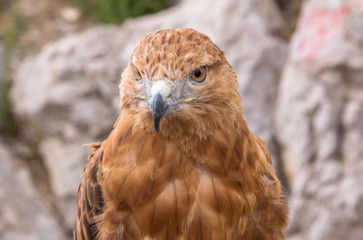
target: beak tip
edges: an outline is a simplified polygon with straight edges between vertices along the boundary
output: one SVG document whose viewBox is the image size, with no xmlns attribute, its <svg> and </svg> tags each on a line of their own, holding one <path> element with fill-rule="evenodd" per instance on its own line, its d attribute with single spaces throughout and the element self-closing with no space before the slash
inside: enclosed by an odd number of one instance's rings
<svg viewBox="0 0 363 240">
<path fill-rule="evenodd" d="M 154 124 L 154 128 L 157 135 L 159 131 L 159 125 Z"/>
<path fill-rule="evenodd" d="M 153 114 L 153 119 L 155 132 L 158 133 L 161 119 L 162 118 L 169 107 L 168 103 L 165 100 L 163 96 L 159 93 L 158 92 L 154 98 L 151 106 Z"/>
</svg>

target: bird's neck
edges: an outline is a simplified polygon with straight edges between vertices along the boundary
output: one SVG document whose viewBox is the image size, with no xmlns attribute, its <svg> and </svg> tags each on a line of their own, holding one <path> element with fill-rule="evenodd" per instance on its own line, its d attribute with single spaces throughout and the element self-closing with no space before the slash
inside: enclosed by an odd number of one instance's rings
<svg viewBox="0 0 363 240">
<path fill-rule="evenodd" d="M 242 114 L 235 118 L 233 122 L 224 121 L 204 123 L 203 125 L 192 126 L 186 121 L 176 119 L 175 121 L 169 120 L 162 123 L 160 132 L 156 133 L 153 128 L 152 120 L 145 118 L 143 121 L 137 120 L 129 115 L 121 115 L 115 124 L 114 129 L 107 141 L 111 142 L 109 152 L 116 151 L 123 144 L 129 145 L 134 143 L 139 144 L 145 142 L 150 143 L 149 151 L 157 151 L 156 146 L 166 147 L 171 146 L 177 151 L 193 159 L 202 164 L 208 161 L 211 152 L 217 149 L 225 151 L 226 150 L 231 151 L 239 142 L 250 139 L 251 135 Z"/>
</svg>

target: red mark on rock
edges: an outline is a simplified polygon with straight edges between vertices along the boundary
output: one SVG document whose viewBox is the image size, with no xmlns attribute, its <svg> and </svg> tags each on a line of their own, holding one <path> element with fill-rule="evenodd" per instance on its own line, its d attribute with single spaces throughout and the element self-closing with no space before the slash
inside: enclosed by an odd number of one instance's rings
<svg viewBox="0 0 363 240">
<path fill-rule="evenodd" d="M 323 50 L 334 38 L 337 34 L 341 27 L 344 17 L 349 13 L 349 9 L 346 5 L 336 9 L 314 9 L 310 12 L 304 16 L 298 30 L 300 38 L 298 45 L 298 49 L 299 53 L 303 55 L 304 60 L 310 62 L 314 61 L 319 52 Z"/>
</svg>

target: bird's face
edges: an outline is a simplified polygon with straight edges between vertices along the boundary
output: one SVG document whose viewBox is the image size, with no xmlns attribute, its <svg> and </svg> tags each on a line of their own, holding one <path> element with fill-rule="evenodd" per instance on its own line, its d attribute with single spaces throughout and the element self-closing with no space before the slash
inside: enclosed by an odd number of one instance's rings
<svg viewBox="0 0 363 240">
<path fill-rule="evenodd" d="M 197 89 L 198 84 L 203 84 L 207 77 L 207 66 L 201 66 L 196 68 L 188 74 L 177 81 L 174 81 L 166 76 L 157 76 L 156 79 L 149 79 L 145 77 L 145 81 L 139 71 L 135 66 L 134 71 L 135 81 L 140 84 L 139 95 L 142 100 L 148 105 L 152 112 L 155 131 L 159 131 L 160 122 L 163 117 L 173 113 L 190 102 L 197 99 L 200 94 Z"/>
<path fill-rule="evenodd" d="M 189 125 L 194 125 L 204 117 L 204 120 L 211 118 L 213 114 L 219 114 L 232 107 L 230 103 L 236 99 L 239 105 L 240 99 L 236 90 L 237 84 L 235 73 L 224 57 L 224 53 L 206 36 L 192 29 L 168 29 L 149 34 L 146 38 L 139 42 L 131 58 L 127 69 L 123 74 L 120 88 L 122 103 L 128 110 L 142 119 L 144 125 L 148 125 L 150 118 L 157 134 L 164 122 L 165 127 L 169 126 L 178 127 Z M 207 122 L 196 125 L 206 129 Z"/>
</svg>

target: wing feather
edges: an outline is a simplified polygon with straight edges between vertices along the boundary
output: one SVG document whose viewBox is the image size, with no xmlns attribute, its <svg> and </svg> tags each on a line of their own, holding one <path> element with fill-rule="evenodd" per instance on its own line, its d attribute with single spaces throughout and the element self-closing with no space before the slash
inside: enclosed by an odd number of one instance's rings
<svg viewBox="0 0 363 240">
<path fill-rule="evenodd" d="M 91 148 L 95 151 L 89 156 L 90 160 L 84 170 L 84 174 L 79 187 L 78 194 L 77 206 L 78 208 L 75 226 L 74 235 L 74 240 L 90 240 L 97 239 L 97 235 L 98 231 L 96 218 L 102 214 L 104 205 L 104 199 L 101 186 L 98 180 L 99 167 L 102 161 L 103 155 L 103 150 L 100 144 L 91 144 Z"/>
</svg>

